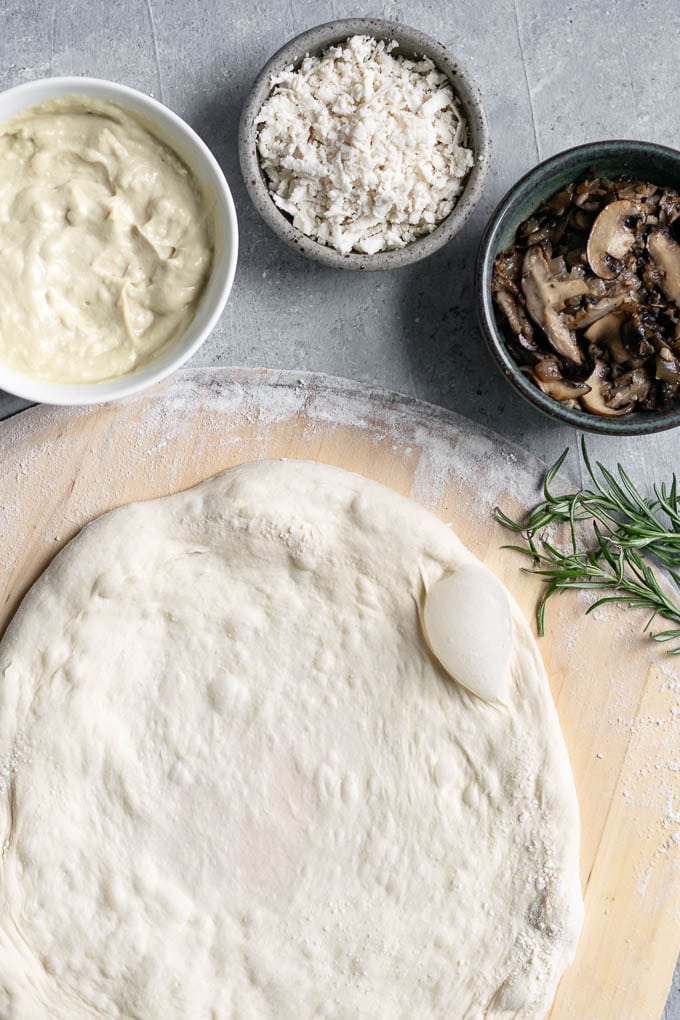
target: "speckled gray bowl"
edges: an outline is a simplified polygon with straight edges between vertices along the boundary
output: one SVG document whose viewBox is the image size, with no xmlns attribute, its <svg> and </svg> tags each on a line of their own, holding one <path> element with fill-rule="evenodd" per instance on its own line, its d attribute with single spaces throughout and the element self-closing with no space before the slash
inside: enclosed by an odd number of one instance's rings
<svg viewBox="0 0 680 1020">
<path fill-rule="evenodd" d="M 504 376 L 524 398 L 550 418 L 589 432 L 613 435 L 640 435 L 654 433 L 680 426 L 680 404 L 659 412 L 638 411 L 619 418 L 603 418 L 581 410 L 570 408 L 545 394 L 523 373 L 508 350 L 492 298 L 491 281 L 494 260 L 498 254 L 513 243 L 518 228 L 546 199 L 589 170 L 606 177 L 614 177 L 626 174 L 680 190 L 680 152 L 657 144 L 640 141 L 613 140 L 588 143 L 562 152 L 545 160 L 530 171 L 508 191 L 491 216 L 480 243 L 476 272 L 476 299 L 480 324 L 492 354 Z"/>
<path fill-rule="evenodd" d="M 266 64 L 256 79 L 243 109 L 239 130 L 239 151 L 242 173 L 253 203 L 265 221 L 280 238 L 303 255 L 329 267 L 357 270 L 387 270 L 413 263 L 432 254 L 454 237 L 469 217 L 479 199 L 488 173 L 490 153 L 490 139 L 485 111 L 476 85 L 454 56 L 436 41 L 416 30 L 390 21 L 370 19 L 345 19 L 320 25 L 299 35 L 279 50 Z M 400 249 L 368 255 L 356 253 L 345 255 L 308 237 L 292 225 L 291 219 L 274 204 L 257 155 L 255 121 L 264 102 L 270 94 L 272 80 L 289 66 L 297 66 L 307 54 L 316 55 L 354 35 L 366 35 L 385 40 L 396 40 L 398 48 L 395 52 L 410 57 L 426 55 L 448 77 L 468 123 L 469 138 L 475 157 L 475 162 L 456 205 L 448 217 L 429 234 Z"/>
</svg>

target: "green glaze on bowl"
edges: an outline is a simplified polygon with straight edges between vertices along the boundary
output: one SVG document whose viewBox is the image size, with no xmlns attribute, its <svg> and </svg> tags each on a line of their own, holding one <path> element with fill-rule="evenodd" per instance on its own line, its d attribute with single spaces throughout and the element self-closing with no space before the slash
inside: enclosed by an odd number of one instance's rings
<svg viewBox="0 0 680 1020">
<path fill-rule="evenodd" d="M 663 431 L 680 425 L 680 404 L 660 412 L 637 411 L 620 418 L 601 418 L 587 412 L 567 407 L 545 394 L 522 373 L 507 348 L 492 297 L 491 280 L 494 260 L 499 253 L 514 243 L 516 233 L 520 225 L 533 214 L 544 201 L 587 171 L 610 178 L 626 175 L 680 190 L 680 152 L 660 145 L 638 141 L 615 140 L 588 143 L 558 154 L 542 162 L 522 178 L 508 191 L 491 216 L 481 240 L 476 267 L 476 297 L 480 326 L 500 370 L 517 391 L 534 406 L 552 418 L 583 430 L 612 435 L 641 435 Z"/>
</svg>

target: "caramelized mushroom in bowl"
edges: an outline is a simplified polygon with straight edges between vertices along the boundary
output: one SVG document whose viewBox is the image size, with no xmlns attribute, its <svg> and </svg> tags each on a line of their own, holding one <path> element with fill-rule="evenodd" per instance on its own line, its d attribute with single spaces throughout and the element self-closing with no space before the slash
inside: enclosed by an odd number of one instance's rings
<svg viewBox="0 0 680 1020">
<path fill-rule="evenodd" d="M 549 415 L 586 430 L 622 434 L 643 434 L 680 425 L 680 152 L 643 142 L 600 142 L 578 147 L 544 161 L 513 187 L 495 211 L 483 237 L 477 265 L 478 304 L 481 324 L 491 350 L 505 375 L 528 400 Z"/>
</svg>

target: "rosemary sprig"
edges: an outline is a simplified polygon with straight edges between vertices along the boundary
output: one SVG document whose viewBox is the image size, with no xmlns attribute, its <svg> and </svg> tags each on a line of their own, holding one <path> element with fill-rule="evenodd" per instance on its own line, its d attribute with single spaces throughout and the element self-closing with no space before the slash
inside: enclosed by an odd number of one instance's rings
<svg viewBox="0 0 680 1020">
<path fill-rule="evenodd" d="M 496 508 L 495 517 L 505 527 L 522 535 L 527 545 L 509 547 L 531 557 L 534 566 L 525 569 L 543 578 L 545 588 L 536 609 L 538 633 L 543 636 L 546 604 L 555 593 L 569 589 L 602 590 L 605 594 L 587 609 L 588 614 L 605 603 L 625 604 L 646 610 L 650 614 L 644 629 L 648 630 L 655 619 L 660 618 L 679 625 L 650 635 L 657 642 L 679 642 L 668 653 L 680 655 L 680 494 L 675 474 L 669 484 L 654 485 L 654 498 L 643 498 L 620 463 L 615 476 L 599 462 L 593 468 L 583 438 L 580 446 L 592 486 L 564 494 L 554 494 L 552 485 L 568 454 L 566 449 L 547 473 L 543 485 L 543 499 L 518 523 Z M 569 549 L 562 550 L 546 537 L 545 529 L 555 524 L 568 525 Z M 654 562 L 661 566 L 678 598 L 668 594 L 653 567 Z M 584 525 L 593 525 L 593 540 L 588 544 L 580 540 Z"/>
</svg>

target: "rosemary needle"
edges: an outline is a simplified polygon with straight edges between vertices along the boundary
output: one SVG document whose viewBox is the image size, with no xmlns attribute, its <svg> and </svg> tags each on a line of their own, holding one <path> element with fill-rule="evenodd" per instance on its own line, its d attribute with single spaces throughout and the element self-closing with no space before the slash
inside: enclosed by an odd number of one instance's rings
<svg viewBox="0 0 680 1020">
<path fill-rule="evenodd" d="M 538 633 L 543 636 L 546 604 L 555 593 L 568 589 L 597 590 L 604 593 L 586 612 L 591 612 L 605 603 L 616 603 L 646 610 L 649 614 L 645 632 L 658 617 L 677 626 L 650 634 L 656 642 L 678 642 L 668 654 L 680 654 L 680 494 L 675 474 L 669 484 L 654 485 L 654 498 L 643 498 L 620 463 L 614 475 L 598 462 L 593 466 L 582 438 L 581 447 L 591 486 L 567 494 L 554 494 L 552 485 L 568 454 L 566 449 L 547 473 L 543 485 L 543 499 L 533 507 L 522 521 L 514 521 L 496 507 L 495 517 L 505 527 L 522 535 L 526 544 L 508 546 L 532 558 L 532 567 L 526 569 L 542 578 L 545 586 L 536 611 Z M 554 525 L 568 525 L 569 543 L 566 549 L 558 548 L 550 538 L 547 529 Z M 669 584 L 663 585 L 658 570 L 660 566 Z"/>
</svg>

